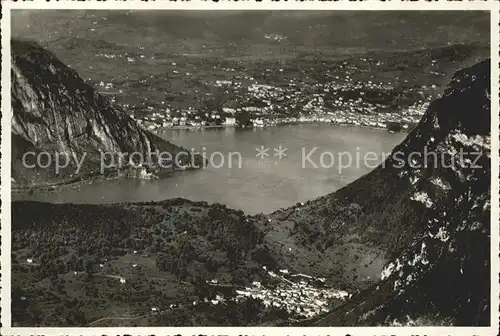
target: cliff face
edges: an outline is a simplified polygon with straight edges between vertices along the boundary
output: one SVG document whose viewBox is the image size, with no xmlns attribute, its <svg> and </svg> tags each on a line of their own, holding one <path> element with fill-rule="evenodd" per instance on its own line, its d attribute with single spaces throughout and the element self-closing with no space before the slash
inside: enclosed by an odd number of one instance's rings
<svg viewBox="0 0 500 336">
<path fill-rule="evenodd" d="M 174 155 L 182 149 L 142 129 L 125 113 L 118 107 L 102 96 L 82 80 L 75 71 L 67 67 L 52 54 L 35 43 L 12 40 L 11 46 L 12 67 L 11 71 L 12 85 L 11 93 L 13 114 L 12 122 L 13 164 L 13 177 L 19 184 L 42 181 L 55 181 L 70 177 L 75 173 L 74 160 L 80 160 L 85 153 L 86 157 L 80 175 L 95 173 L 100 161 L 101 153 L 140 153 L 146 158 L 148 154 L 157 150 L 166 151 Z M 69 167 L 56 174 L 53 169 L 28 169 L 21 164 L 22 155 L 27 151 L 58 153 L 63 153 L 72 159 Z"/>
<path fill-rule="evenodd" d="M 395 151 L 401 151 L 406 165 L 399 169 L 398 178 L 408 191 L 401 195 L 421 215 L 409 223 L 399 223 L 403 227 L 411 227 L 414 235 L 405 242 L 406 247 L 386 264 L 381 273 L 381 282 L 360 293 L 349 302 L 319 321 L 320 325 L 489 325 L 490 321 L 490 167 L 490 62 L 485 61 L 456 74 L 442 97 L 431 105 L 418 126 Z M 428 153 L 427 162 L 423 161 L 425 156 L 411 153 L 424 153 L 424 149 Z M 394 161 L 385 162 L 393 167 Z"/>
</svg>

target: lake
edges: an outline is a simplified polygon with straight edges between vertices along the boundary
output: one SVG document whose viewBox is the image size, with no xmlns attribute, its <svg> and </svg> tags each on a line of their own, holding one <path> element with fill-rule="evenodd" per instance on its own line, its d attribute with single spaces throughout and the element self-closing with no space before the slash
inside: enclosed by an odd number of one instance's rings
<svg viewBox="0 0 500 336">
<path fill-rule="evenodd" d="M 205 153 L 212 165 L 204 169 L 177 172 L 168 178 L 157 180 L 140 180 L 128 179 L 101 181 L 55 192 L 13 193 L 12 200 L 34 200 L 59 203 L 107 203 L 161 200 L 178 197 L 199 201 L 223 203 L 230 207 L 240 209 L 251 214 L 269 212 L 330 193 L 344 186 L 370 171 L 405 138 L 406 133 L 395 133 L 367 128 L 319 124 L 301 124 L 243 130 L 237 130 L 232 128 L 164 131 L 158 134 L 173 143 Z"/>
</svg>

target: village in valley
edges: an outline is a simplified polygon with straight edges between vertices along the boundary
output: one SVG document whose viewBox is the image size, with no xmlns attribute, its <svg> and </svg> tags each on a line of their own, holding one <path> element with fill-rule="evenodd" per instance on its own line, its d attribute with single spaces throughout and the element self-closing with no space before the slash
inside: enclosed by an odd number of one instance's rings
<svg viewBox="0 0 500 336">
<path fill-rule="evenodd" d="M 425 111 L 431 99 L 425 99 L 422 92 L 422 98 L 403 109 L 379 113 L 387 107 L 364 99 L 364 89 L 384 91 L 394 89 L 381 82 L 377 83 L 369 83 L 355 82 L 347 74 L 345 78 L 336 77 L 342 84 L 334 82 L 322 84 L 316 84 L 306 89 L 320 93 L 305 94 L 302 85 L 298 79 L 292 77 L 287 87 L 276 86 L 257 83 L 253 77 L 242 78 L 254 82 L 243 90 L 241 80 L 218 80 L 211 84 L 216 87 L 223 88 L 225 92 L 241 92 L 241 100 L 258 102 L 257 106 L 233 103 L 231 108 L 225 106 L 201 113 L 197 109 L 190 107 L 181 110 L 177 110 L 166 107 L 160 112 L 152 108 L 148 109 L 153 113 L 136 120 L 144 127 L 151 130 L 158 130 L 168 128 L 225 127 L 258 127 L 273 126 L 281 124 L 306 123 L 326 123 L 361 126 L 386 129 L 392 124 L 400 124 L 400 129 L 407 129 L 411 126 L 416 124 Z M 435 86 L 431 88 L 422 88 L 429 93 L 433 90 L 437 91 Z M 356 97 L 349 97 L 353 92 L 357 92 Z"/>
<path fill-rule="evenodd" d="M 142 94 L 132 99 L 128 93 L 127 85 L 119 85 L 133 80 L 128 74 L 116 79 L 117 83 L 91 82 L 102 93 L 110 96 L 111 100 L 118 103 L 144 128 L 158 131 L 175 128 L 232 127 L 260 127 L 298 123 L 325 123 L 361 126 L 399 131 L 413 128 L 420 119 L 432 100 L 436 99 L 442 92 L 442 83 L 447 76 L 445 67 L 428 55 L 432 78 L 423 82 L 416 76 L 408 76 L 401 71 L 394 71 L 391 58 L 360 56 L 330 63 L 321 61 L 303 61 L 295 63 L 289 61 L 265 62 L 224 61 L 220 62 L 204 60 L 203 68 L 190 58 L 167 63 L 168 72 L 135 81 L 134 88 Z M 106 54 L 101 56 L 107 59 L 126 58 L 128 63 L 139 64 L 149 57 L 142 54 L 136 57 Z M 151 87 L 166 78 L 178 86 L 169 85 L 165 92 L 157 91 L 151 92 Z M 393 71 L 393 76 L 386 75 L 388 70 Z M 384 72 L 383 76 L 376 75 Z"/>
<path fill-rule="evenodd" d="M 352 295 L 345 291 L 329 287 L 325 285 L 326 278 L 317 278 L 304 274 L 291 274 L 287 269 L 282 269 L 277 272 L 272 271 L 263 266 L 264 271 L 266 271 L 270 279 L 274 280 L 274 286 L 268 286 L 260 281 L 254 281 L 251 285 L 241 289 L 236 289 L 236 296 L 230 297 L 225 297 L 222 295 L 218 295 L 213 299 L 205 299 L 205 302 L 213 304 L 222 304 L 229 299 L 238 302 L 244 301 L 249 298 L 261 300 L 265 307 L 273 307 L 285 310 L 292 316 L 297 319 L 311 318 L 320 314 L 328 311 L 335 299 L 338 302 L 348 299 Z M 206 282 L 217 287 L 219 284 L 216 278 Z"/>
<path fill-rule="evenodd" d="M 214 288 L 214 297 L 206 297 L 199 301 L 195 300 L 187 303 L 170 304 L 164 307 L 151 305 L 149 313 L 144 316 L 152 316 L 180 308 L 187 304 L 191 306 L 204 305 L 225 305 L 231 302 L 239 304 L 250 298 L 261 302 L 264 308 L 274 308 L 287 312 L 288 319 L 292 322 L 306 320 L 327 312 L 334 306 L 352 297 L 352 293 L 326 285 L 326 278 L 319 278 L 300 273 L 293 273 L 287 269 L 271 270 L 266 266 L 262 266 L 262 270 L 265 277 L 262 281 L 254 281 L 249 285 L 242 287 L 224 283 L 216 279 L 206 280 L 207 285 Z M 111 271 L 107 261 L 98 265 L 99 272 L 94 272 L 93 276 L 109 280 L 115 286 L 126 286 L 128 282 L 126 275 L 107 274 Z M 27 258 L 24 267 L 37 268 L 41 265 L 32 258 Z M 87 272 L 73 271 L 67 275 L 76 279 L 87 276 Z M 140 264 L 132 263 L 131 268 L 140 268 Z M 92 325 L 108 318 L 95 320 Z"/>
</svg>

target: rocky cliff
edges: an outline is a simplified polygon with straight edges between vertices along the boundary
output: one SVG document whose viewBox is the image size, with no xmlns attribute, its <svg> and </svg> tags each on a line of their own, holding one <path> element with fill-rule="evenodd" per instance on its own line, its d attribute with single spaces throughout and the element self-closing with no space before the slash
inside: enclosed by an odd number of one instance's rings
<svg viewBox="0 0 500 336">
<path fill-rule="evenodd" d="M 490 199 L 491 164 L 490 153 L 490 62 L 486 61 L 457 73 L 442 97 L 431 105 L 418 126 L 396 150 L 400 152 L 405 165 L 399 169 L 397 182 L 407 190 L 398 197 L 404 198 L 419 215 L 409 222 L 401 222 L 398 226 L 412 230 L 412 236 L 403 243 L 406 247 L 389 261 L 381 271 L 381 281 L 353 298 L 349 303 L 339 308 L 317 323 L 321 325 L 490 325 Z M 385 166 L 395 167 L 396 162 L 390 158 Z"/>
<path fill-rule="evenodd" d="M 157 150 L 175 155 L 182 149 L 142 129 L 123 111 L 84 82 L 76 72 L 59 61 L 55 55 L 35 43 L 13 40 L 11 44 L 12 67 L 11 72 L 12 88 L 11 93 L 13 114 L 12 121 L 12 176 L 17 184 L 35 184 L 42 182 L 54 183 L 83 176 L 93 175 L 99 172 L 101 153 L 141 153 L 144 159 Z M 38 153 L 45 152 L 51 154 L 52 163 L 48 168 L 40 169 L 39 165 L 34 168 L 27 168 L 22 162 L 23 155 L 29 151 Z M 54 152 L 70 160 L 69 167 L 55 171 Z M 34 154 L 26 157 L 29 166 L 35 165 L 36 161 Z M 76 163 L 81 160 L 85 154 L 82 169 L 76 173 Z M 49 164 L 47 156 L 42 156 L 42 165 Z"/>
</svg>

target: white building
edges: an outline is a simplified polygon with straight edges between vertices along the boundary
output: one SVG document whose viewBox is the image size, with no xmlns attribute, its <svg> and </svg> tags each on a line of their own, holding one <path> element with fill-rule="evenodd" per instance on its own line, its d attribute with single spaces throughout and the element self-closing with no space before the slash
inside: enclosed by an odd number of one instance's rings
<svg viewBox="0 0 500 336">
<path fill-rule="evenodd" d="M 232 126 L 236 125 L 236 118 L 232 117 L 226 117 L 224 124 L 227 126 Z"/>
<path fill-rule="evenodd" d="M 264 123 L 262 119 L 256 119 L 252 121 L 254 122 L 253 123 L 254 127 L 264 127 Z"/>
</svg>

